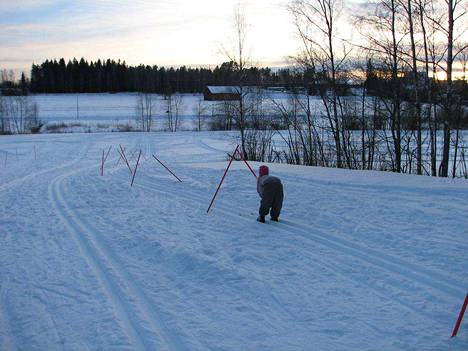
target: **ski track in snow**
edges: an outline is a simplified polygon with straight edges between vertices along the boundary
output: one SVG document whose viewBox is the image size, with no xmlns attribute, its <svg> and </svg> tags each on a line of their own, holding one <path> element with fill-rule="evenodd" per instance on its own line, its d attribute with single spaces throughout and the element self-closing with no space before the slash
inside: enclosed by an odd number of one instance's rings
<svg viewBox="0 0 468 351">
<path fill-rule="evenodd" d="M 16 350 L 15 343 L 10 320 L 10 313 L 8 309 L 7 297 L 9 285 L 9 279 L 5 279 L 0 286 L 0 336 L 2 336 L 0 339 L 0 350 Z"/>
<path fill-rule="evenodd" d="M 438 290 L 453 297 L 463 296 L 464 290 L 462 286 L 441 274 L 415 265 L 384 253 L 369 249 L 329 234 L 315 228 L 313 230 L 302 224 L 292 224 L 282 219 L 281 222 L 275 227 L 275 231 L 279 231 L 289 235 L 293 238 L 299 234 L 303 241 L 321 245 L 328 248 L 332 248 L 339 253 L 352 256 L 371 265 L 402 276 L 408 279 L 416 281 L 425 286 L 431 289 Z M 170 192 L 149 183 L 141 181 L 135 186 L 161 193 L 168 197 L 177 198 L 194 203 L 199 203 L 199 197 L 195 194 L 188 195 L 186 190 L 183 196 L 179 193 Z M 240 219 L 245 221 L 252 222 L 252 218 L 247 218 L 234 214 L 218 200 L 216 210 L 236 220 Z"/>
<path fill-rule="evenodd" d="M 75 159 L 71 161 L 65 163 L 54 167 L 33 172 L 25 176 L 15 179 L 4 184 L 0 186 L 0 192 L 8 190 L 21 185 L 26 181 L 34 179 L 47 173 L 57 172 L 63 169 L 66 169 L 76 164 L 85 158 L 90 146 L 88 142 L 85 147 L 81 149 Z"/>
<path fill-rule="evenodd" d="M 337 236 L 316 227 L 312 229 L 303 223 L 297 222 L 293 223 L 283 220 L 276 230 L 292 236 L 300 235 L 305 240 L 333 249 L 339 253 L 354 257 L 369 265 L 401 276 L 410 281 L 415 281 L 431 290 L 438 290 L 447 296 L 447 301 L 463 295 L 465 290 L 463 286 L 456 281 L 437 271 L 428 269 L 375 249 L 368 248 Z M 435 316 L 425 312 L 403 299 L 388 293 L 384 289 L 364 283 L 370 288 L 376 291 L 381 296 L 389 300 L 397 302 L 412 312 L 436 321 Z M 189 192 L 185 188 L 184 195 L 164 190 L 154 185 L 155 183 L 149 183 L 140 180 L 138 185 L 148 190 L 156 191 L 169 197 L 175 197 L 193 203 L 199 203 L 199 194 Z M 217 199 L 218 203 L 215 207 L 225 215 L 237 219 L 241 218 L 250 222 L 254 216 L 248 219 L 238 215 L 233 215 L 230 209 L 222 205 L 222 200 Z M 337 273 L 341 270 L 334 262 L 321 258 L 321 264 Z M 363 191 L 358 186 L 354 187 L 341 184 L 339 186 L 353 192 Z M 405 195 L 401 197 L 410 202 L 410 206 L 416 207 L 415 203 L 422 198 L 415 199 Z M 209 150 L 223 152 L 222 150 L 213 148 L 200 140 L 199 144 Z M 316 187 L 313 181 L 308 184 L 299 181 L 301 187 Z M 456 210 L 462 210 L 462 208 L 448 204 Z M 349 280 L 354 280 L 346 274 L 341 275 Z M 431 208 L 431 211 L 443 212 L 443 211 Z M 330 185 L 329 181 L 326 186 Z"/>
<path fill-rule="evenodd" d="M 389 301 L 395 301 L 415 314 L 427 318 L 437 321 L 434 316 L 421 310 L 404 300 L 390 294 L 383 289 L 371 284 L 362 282 L 357 280 L 349 274 L 343 273 L 343 266 L 336 263 L 329 259 L 321 257 L 317 261 L 316 257 L 309 255 L 304 250 L 296 253 L 298 255 L 309 260 L 314 257 L 314 264 L 324 268 L 338 275 L 351 282 L 363 285 L 373 290 L 381 297 Z M 196 196 L 175 195 L 173 193 L 154 186 L 155 183 L 149 183 L 141 180 L 134 186 L 144 189 L 162 194 L 170 198 L 176 198 L 184 200 L 184 203 L 198 204 L 200 199 Z M 252 223 L 252 217 L 247 218 L 233 213 L 224 205 L 217 204 L 216 210 L 226 216 L 236 220 L 240 219 L 246 222 Z M 275 296 L 271 289 L 267 288 L 270 297 L 277 309 L 294 318 L 294 314 L 288 310 Z M 290 231 L 280 227 L 275 227 L 275 231 L 280 231 L 291 236 L 296 236 L 297 232 L 296 228 Z M 324 246 L 328 248 L 332 247 L 342 253 L 349 254 L 349 252 L 326 243 L 320 243 Z M 392 273 L 397 273 L 409 279 L 413 277 L 403 274 L 399 269 L 394 270 L 384 267 Z M 312 242 L 317 244 L 317 240 L 310 240 L 308 231 L 304 235 L 308 243 Z M 384 268 L 378 264 L 373 264 L 372 260 L 363 260 L 365 262 L 373 265 L 379 268 Z M 358 256 L 362 260 L 362 256 L 366 254 L 366 250 L 362 250 Z M 277 226 L 286 225 L 283 219 L 280 224 L 276 223 L 271 224 Z M 428 285 L 432 288 L 437 287 L 437 281 Z"/>
<path fill-rule="evenodd" d="M 49 187 L 50 191 L 49 196 L 55 210 L 79 247 L 81 253 L 101 283 L 101 285 L 106 292 L 114 308 L 116 316 L 126 331 L 127 336 L 131 338 L 133 347 L 139 349 L 144 349 L 145 345 L 140 336 L 137 324 L 133 319 L 133 314 L 129 311 L 131 308 L 128 301 L 124 301 L 123 293 L 119 289 L 114 277 L 115 269 L 108 265 L 105 259 L 99 258 L 102 252 L 97 250 L 93 245 L 91 239 L 92 234 L 85 230 L 82 225 L 69 211 L 60 188 L 60 184 L 63 177 L 59 175 Z"/>
<path fill-rule="evenodd" d="M 304 239 L 313 241 L 332 248 L 345 254 L 354 256 L 368 263 L 415 280 L 429 287 L 454 296 L 459 296 L 465 292 L 464 288 L 456 282 L 440 273 L 430 270 L 424 268 L 377 250 L 370 249 L 358 244 L 353 243 L 348 240 L 337 237 L 336 235 L 325 232 L 321 229 L 315 228 L 313 230 L 306 225 L 298 221 L 292 223 L 287 220 L 282 220 L 278 228 L 274 228 L 288 234 L 295 234 L 299 231 Z M 199 204 L 199 194 L 191 193 L 186 190 L 182 196 L 180 192 L 177 193 L 164 190 L 155 186 L 156 182 L 150 183 L 141 180 L 136 186 L 140 186 L 163 193 L 169 197 L 176 197 Z M 222 200 L 218 199 L 216 208 L 222 210 L 223 214 L 226 215 L 251 222 L 251 218 L 246 218 L 232 213 L 225 205 L 223 206 Z M 435 283 L 430 282 L 435 278 L 438 279 Z M 286 226 L 289 230 L 281 227 Z"/>
<path fill-rule="evenodd" d="M 123 321 L 125 329 L 132 340 L 134 348 L 141 349 L 186 350 L 186 348 L 176 334 L 170 330 L 157 308 L 146 296 L 127 272 L 124 266 L 106 246 L 100 238 L 100 234 L 85 220 L 78 217 L 67 202 L 66 195 L 70 193 L 70 189 L 63 185 L 65 179 L 96 166 L 92 166 L 70 172 L 55 179 L 50 186 L 49 196 L 58 214 L 73 236 L 84 256 L 101 282 L 103 287 L 112 301 L 119 319 Z M 140 328 L 141 321 L 150 322 L 152 331 L 159 339 L 165 342 L 161 345 L 145 340 L 140 336 L 145 333 Z"/>
<path fill-rule="evenodd" d="M 26 182 L 37 180 L 38 178 L 47 174 L 61 171 L 76 165 L 85 158 L 90 148 L 90 143 L 86 141 L 79 151 L 75 158 L 70 161 L 51 167 L 32 172 L 26 175 L 7 182 L 0 186 L 0 192 L 7 191 L 19 187 L 23 187 Z M 9 316 L 12 314 L 8 305 L 7 298 L 9 283 L 8 285 L 9 278 L 5 281 L 1 282 L 0 289 L 0 328 L 4 323 L 4 333 L 3 342 L 5 343 L 4 348 L 0 346 L 0 349 L 11 350 L 16 350 L 16 344 L 12 326 L 9 320 Z M 31 297 L 42 302 L 42 315 L 49 323 L 49 329 L 54 337 L 57 345 L 62 344 L 54 318 L 52 314 L 48 312 L 47 307 L 46 299 L 42 297 L 42 292 L 36 292 Z M 32 160 L 29 166 L 34 163 L 35 165 L 39 164 L 39 160 Z"/>
<path fill-rule="evenodd" d="M 312 240 L 323 245 L 341 252 L 355 257 L 372 265 L 388 270 L 389 272 L 396 273 L 410 279 L 418 282 L 432 289 L 440 291 L 453 297 L 457 297 L 464 293 L 464 288 L 455 281 L 439 273 L 424 268 L 395 257 L 393 257 L 380 251 L 373 250 L 337 237 L 316 228 L 312 230 L 303 224 L 298 222 L 293 224 L 287 221 L 281 222 L 292 230 L 284 230 L 291 235 L 300 232 L 304 238 Z"/>
<path fill-rule="evenodd" d="M 105 139 L 88 140 L 82 144 L 73 160 L 24 175 L 0 185 L 0 192 L 14 190 L 27 182 L 31 184 L 45 175 L 52 176 L 46 188 L 52 211 L 63 225 L 77 249 L 77 255 L 82 257 L 96 279 L 131 349 L 151 350 L 230 349 L 251 349 L 245 345 L 230 344 L 226 339 L 212 345 L 206 340 L 187 339 L 190 334 L 177 323 L 177 316 L 158 298 L 165 294 L 152 294 L 143 278 L 135 276 L 135 268 L 128 266 L 111 241 L 110 233 L 104 232 L 100 223 L 119 232 L 119 222 L 98 212 L 88 216 L 82 214 L 79 207 L 79 191 L 69 186 L 70 181 L 94 181 L 97 190 L 120 184 L 130 191 L 127 165 L 116 157 L 114 135 Z M 455 317 L 434 303 L 429 310 L 414 303 L 428 300 L 433 296 L 446 307 L 466 294 L 466 287 L 449 274 L 444 274 L 436 267 L 426 267 L 373 246 L 367 246 L 364 240 L 353 241 L 349 235 L 340 235 L 340 231 L 348 230 L 350 218 L 323 212 L 321 222 L 311 225 L 300 221 L 284 219 L 279 223 L 256 224 L 254 213 L 247 216 L 239 214 L 243 205 L 218 197 L 210 214 L 205 217 L 207 222 L 228 217 L 232 223 L 239 223 L 239 228 L 260 229 L 265 241 L 271 233 L 271 245 L 294 253 L 294 264 L 306 273 L 312 263 L 315 270 L 346 283 L 345 286 L 356 287 L 384 301 L 386 305 L 399 305 L 423 325 L 430 319 L 437 333 L 453 327 L 442 323 Z M 213 185 L 201 172 L 195 176 L 189 164 L 196 164 L 199 154 L 203 162 L 226 162 L 226 146 L 234 144 L 228 138 L 191 136 L 182 141 L 166 136 L 138 134 L 137 138 L 115 138 L 124 146 L 133 168 L 138 150 L 143 149 L 145 163 L 151 168 L 140 168 L 133 188 L 160 195 L 154 200 L 161 199 L 177 207 L 173 212 L 166 212 L 165 216 L 177 214 L 180 206 L 200 212 L 212 195 Z M 49 329 L 47 345 L 55 349 L 67 349 L 67 334 L 70 327 L 57 324 L 55 312 L 49 305 L 50 294 L 57 294 L 72 300 L 77 298 L 61 290 L 54 291 L 53 287 L 33 282 L 34 292 L 31 297 L 40 302 L 41 320 Z M 467 208 L 450 201 L 443 191 L 427 202 L 423 190 L 388 186 L 388 191 L 411 209 L 420 211 L 420 203 L 426 203 L 426 215 L 446 216 L 447 211 L 461 217 Z M 274 286 L 275 278 L 251 281 L 252 294 L 258 286 L 267 306 L 276 312 L 262 322 L 273 330 L 285 320 L 300 323 L 299 330 L 307 321 L 297 320 L 296 304 L 290 305 Z M 182 299 L 186 311 L 201 313 L 196 318 L 199 323 L 209 324 L 218 315 L 204 308 L 203 301 L 192 301 L 189 293 L 181 288 L 179 279 L 186 277 L 182 266 L 155 273 L 151 284 L 177 293 Z M 336 183 L 294 176 L 295 185 L 305 191 L 321 190 L 322 194 L 339 189 L 343 196 L 358 197 L 364 201 L 372 202 L 374 194 L 379 194 L 380 186 Z M 15 350 L 20 343 L 16 335 L 8 300 L 12 290 L 7 278 L 0 286 L 0 349 Z M 389 350 L 407 348 L 408 344 L 399 344 L 398 339 L 391 344 L 383 342 L 388 335 L 384 327 L 364 320 L 361 327 L 375 338 Z M 153 152 L 181 172 L 184 182 L 180 185 L 155 163 L 151 156 Z M 98 177 L 99 153 L 111 143 L 115 148 L 106 163 L 105 177 Z M 287 343 L 275 345 L 278 350 L 297 350 L 305 341 L 281 339 Z M 329 326 L 323 330 L 324 337 L 333 337 L 340 347 L 341 330 Z M 249 275 L 246 269 L 255 269 L 255 262 L 245 266 L 231 266 L 229 272 Z M 236 276 L 224 276 L 226 286 L 236 288 Z M 255 349 L 271 349 L 272 344 L 258 342 Z M 376 223 L 364 218 L 358 223 L 372 228 Z M 81 347 L 95 348 L 91 340 L 83 340 Z M 152 169 L 161 171 L 164 176 L 145 174 Z M 183 253 L 174 253 L 170 261 L 184 258 Z M 113 202 L 112 192 L 101 194 Z M 438 350 L 450 344 L 439 343 L 434 348 Z M 325 224 L 333 220 L 335 224 L 330 230 Z M 317 349 L 325 349 L 327 344 L 322 341 Z M 179 274 L 172 283 L 170 274 Z M 373 348 L 368 344 L 361 347 L 366 350 Z M 355 345 L 347 345 L 352 349 L 360 349 Z M 66 144 L 70 141 L 53 140 Z M 466 246 L 466 242 L 460 241 L 461 247 Z M 256 338 L 253 330 L 249 337 Z M 239 305 L 239 311 L 246 306 Z M 89 158 L 91 151 L 95 157 Z"/>
<path fill-rule="evenodd" d="M 302 188 L 306 188 L 323 191 L 330 191 L 331 186 L 335 191 L 338 187 L 343 196 L 356 195 L 370 199 L 373 197 L 378 196 L 380 189 L 376 186 L 363 186 L 352 184 L 346 184 L 334 183 L 329 181 L 309 180 L 299 180 L 300 178 L 295 179 L 295 183 Z M 435 200 L 429 200 L 432 202 L 426 204 L 424 211 L 431 214 L 445 214 L 450 213 L 455 217 L 463 218 L 467 209 L 451 202 L 449 198 L 440 195 L 438 199 L 439 203 L 436 203 Z M 421 210 L 418 204 L 428 200 L 420 191 L 408 188 L 406 193 L 401 189 L 392 191 L 396 195 L 397 195 L 400 200 L 404 200 L 405 206 L 415 210 Z M 346 214 L 342 214 L 342 218 L 336 216 L 332 217 L 332 215 L 324 211 L 320 214 L 329 218 L 336 222 L 346 223 L 349 219 Z M 368 224 L 371 224 L 371 222 L 363 218 L 361 222 Z M 443 205 L 444 209 L 434 207 L 439 206 Z"/>
</svg>

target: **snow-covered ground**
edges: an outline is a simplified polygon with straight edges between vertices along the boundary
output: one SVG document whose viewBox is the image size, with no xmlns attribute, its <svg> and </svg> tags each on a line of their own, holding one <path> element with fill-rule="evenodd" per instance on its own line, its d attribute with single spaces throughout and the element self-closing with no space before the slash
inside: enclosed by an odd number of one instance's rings
<svg viewBox="0 0 468 351">
<path fill-rule="evenodd" d="M 137 107 L 138 93 L 119 93 L 115 94 L 101 93 L 94 94 L 36 94 L 31 96 L 32 100 L 37 104 L 38 110 L 38 117 L 42 122 L 50 125 L 60 123 L 90 126 L 91 130 L 95 129 L 96 125 L 101 124 L 100 130 L 104 129 L 101 125 L 109 125 L 109 130 L 119 125 L 136 125 Z M 203 101 L 203 94 L 181 94 L 182 100 L 179 110 L 180 127 L 185 130 L 191 130 L 196 129 L 196 120 L 198 105 L 200 100 L 203 107 L 203 114 L 210 114 L 213 103 Z M 154 129 L 160 130 L 167 128 L 167 104 L 162 95 L 153 94 L 155 101 L 155 106 Z M 76 126 L 70 130 L 76 131 L 78 128 Z"/>
<path fill-rule="evenodd" d="M 96 126 L 100 125 L 99 130 L 117 131 L 119 125 L 136 125 L 138 98 L 138 93 L 118 93 L 114 94 L 104 93 L 90 93 L 88 94 L 37 94 L 31 95 L 31 101 L 37 105 L 38 119 L 47 125 L 62 124 L 70 125 L 70 128 L 61 128 L 61 132 L 79 131 L 81 126 L 83 131 L 96 130 Z M 197 116 L 201 115 L 205 123 L 212 116 L 220 113 L 220 106 L 224 102 L 214 101 L 204 101 L 203 94 L 178 94 L 180 101 L 178 106 L 179 130 L 196 130 L 198 126 Z M 162 130 L 167 129 L 168 109 L 168 101 L 160 94 L 151 94 L 153 99 L 154 130 Z M 281 104 L 287 104 L 290 97 L 287 93 L 275 92 L 265 92 L 263 97 L 265 105 L 269 106 L 273 100 Z M 319 97 L 315 96 L 311 98 L 313 110 L 318 112 L 324 109 Z M 204 124 L 203 129 L 209 129 Z M 13 99 L 15 97 L 6 97 Z"/>
<path fill-rule="evenodd" d="M 259 224 L 255 220 L 258 203 L 254 178 L 242 162 L 235 162 L 209 215 L 205 211 L 226 165 L 226 152 L 233 149 L 233 139 L 222 133 L 127 133 L 11 136 L 0 137 L 0 350 L 388 350 L 468 350 L 468 319 L 463 322 L 457 338 L 449 338 L 468 288 L 468 181 L 393 174 L 271 164 L 271 172 L 282 178 L 285 188 L 285 203 L 280 223 Z M 128 167 L 118 160 L 117 145 L 125 146 L 128 154 L 141 149 L 144 155 L 132 188 Z M 184 182 L 178 182 L 149 156 L 154 153 L 169 165 Z M 112 146 L 103 177 L 98 174 L 102 150 Z"/>
</svg>

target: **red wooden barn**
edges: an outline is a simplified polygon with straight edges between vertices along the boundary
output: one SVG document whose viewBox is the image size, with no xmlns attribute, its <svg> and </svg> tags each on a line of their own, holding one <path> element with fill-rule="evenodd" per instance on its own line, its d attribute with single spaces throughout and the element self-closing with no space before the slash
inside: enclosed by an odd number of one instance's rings
<svg viewBox="0 0 468 351">
<path fill-rule="evenodd" d="M 206 86 L 204 90 L 204 101 L 227 101 L 240 100 L 240 87 L 236 86 Z"/>
</svg>

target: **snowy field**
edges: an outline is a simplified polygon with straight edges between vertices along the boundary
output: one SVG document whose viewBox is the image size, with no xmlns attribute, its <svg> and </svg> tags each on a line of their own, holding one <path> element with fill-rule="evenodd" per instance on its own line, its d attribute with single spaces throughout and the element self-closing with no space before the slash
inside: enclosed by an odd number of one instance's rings
<svg viewBox="0 0 468 351">
<path fill-rule="evenodd" d="M 38 116 L 40 120 L 49 123 L 58 123 L 62 122 L 67 123 L 111 123 L 115 124 L 134 123 L 137 115 L 137 105 L 138 93 L 118 93 L 114 94 L 102 93 L 91 93 L 89 94 L 38 94 L 32 95 L 32 99 L 38 105 Z M 203 94 L 180 94 L 182 101 L 179 108 L 179 112 L 182 123 L 183 129 L 194 129 L 199 101 L 202 105 L 204 114 L 211 115 L 212 106 L 216 102 L 203 101 Z M 156 121 L 161 120 L 165 121 L 167 117 L 167 102 L 162 95 L 152 94 L 156 101 Z M 162 123 L 156 127 L 162 127 Z"/>
<path fill-rule="evenodd" d="M 138 93 L 119 93 L 115 94 L 101 93 L 97 94 L 38 94 L 32 95 L 32 99 L 38 105 L 38 119 L 47 124 L 59 123 L 88 125 L 92 127 L 98 124 L 109 124 L 113 126 L 126 124 L 135 125 L 136 123 Z M 204 102 L 202 94 L 181 94 L 182 98 L 182 102 L 179 108 L 180 127 L 185 130 L 191 130 L 196 129 L 196 123 L 195 119 L 199 102 L 201 99 L 205 114 L 211 114 L 212 102 Z M 167 118 L 167 104 L 162 95 L 153 94 L 156 100 L 155 123 L 155 128 L 160 130 L 166 128 Z"/>
<path fill-rule="evenodd" d="M 118 93 L 114 94 L 102 93 L 88 94 L 39 94 L 31 95 L 31 100 L 38 105 L 38 119 L 47 124 L 61 123 L 70 124 L 83 124 L 91 127 L 101 124 L 119 125 L 136 123 L 138 97 L 138 93 Z M 200 112 L 204 120 L 219 113 L 216 106 L 223 103 L 212 101 L 203 101 L 203 94 L 178 94 L 181 100 L 179 110 L 180 130 L 197 130 L 197 117 Z M 154 130 L 167 130 L 167 117 L 168 103 L 162 95 L 152 94 L 155 100 Z M 287 104 L 289 98 L 287 93 L 265 92 L 264 101 L 267 105 L 273 100 L 279 103 Z M 311 98 L 314 108 L 318 111 L 322 111 L 323 107 L 319 97 L 315 96 Z M 77 131 L 76 127 L 71 130 Z"/>
<path fill-rule="evenodd" d="M 280 223 L 255 221 L 258 202 L 254 177 L 241 162 L 235 162 L 209 215 L 205 211 L 226 165 L 226 152 L 232 150 L 234 141 L 224 133 L 122 133 L 10 136 L 1 137 L 0 161 L 0 350 L 396 350 L 468 350 L 468 315 L 455 339 L 449 338 L 468 288 L 468 181 L 461 180 L 271 164 L 271 172 L 281 178 L 285 187 L 285 203 Z M 134 183 L 130 188 L 130 171 L 119 159 L 115 148 L 122 143 L 128 154 L 141 149 L 144 155 Z M 154 153 L 169 165 L 184 182 L 178 182 L 149 156 Z M 99 173 L 102 151 L 113 145 L 102 177 Z"/>
<path fill-rule="evenodd" d="M 35 94 L 31 96 L 33 100 L 38 106 L 39 119 L 46 122 L 106 122 L 110 123 L 115 122 L 124 123 L 135 120 L 137 104 L 137 93 L 120 93 L 114 94 L 102 93 L 88 94 Z M 183 94 L 185 104 L 182 109 L 182 114 L 190 113 L 195 114 L 194 110 L 198 99 L 198 95 L 187 94 Z M 158 108 L 157 113 L 161 115 L 165 115 L 163 96 L 154 94 L 158 101 Z"/>
</svg>

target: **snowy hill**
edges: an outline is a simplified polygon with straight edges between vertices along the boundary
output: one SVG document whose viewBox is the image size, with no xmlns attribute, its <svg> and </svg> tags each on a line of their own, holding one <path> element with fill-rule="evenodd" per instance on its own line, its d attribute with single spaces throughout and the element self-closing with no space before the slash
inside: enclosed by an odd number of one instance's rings
<svg viewBox="0 0 468 351">
<path fill-rule="evenodd" d="M 205 212 L 226 165 L 226 152 L 233 150 L 233 139 L 222 133 L 187 133 L 133 133 L 14 136 L 0 137 L 0 350 L 390 350 L 468 350 L 468 330 L 466 317 L 456 338 L 449 338 L 468 288 L 468 181 L 392 174 L 270 164 L 271 173 L 280 177 L 285 187 L 285 201 L 280 223 L 255 221 L 259 201 L 254 178 L 242 162 L 235 162 L 209 214 Z M 131 174 L 116 152 L 119 144 L 125 147 L 133 168 L 138 150 L 144 155 L 136 174 L 134 187 L 130 187 Z M 184 181 L 179 182 L 150 157 L 154 153 Z M 112 145 L 103 176 L 99 176 L 102 151 Z"/>
</svg>

